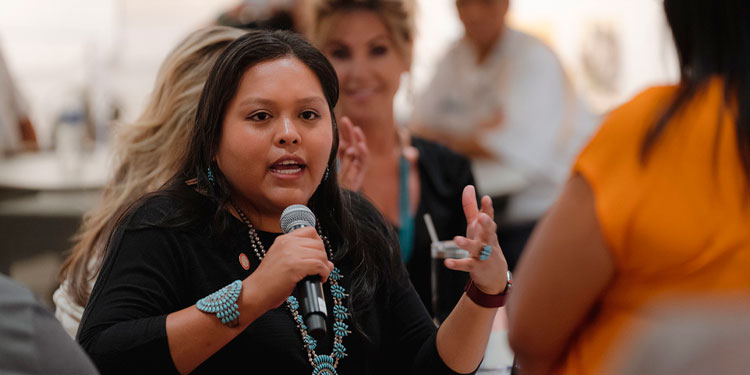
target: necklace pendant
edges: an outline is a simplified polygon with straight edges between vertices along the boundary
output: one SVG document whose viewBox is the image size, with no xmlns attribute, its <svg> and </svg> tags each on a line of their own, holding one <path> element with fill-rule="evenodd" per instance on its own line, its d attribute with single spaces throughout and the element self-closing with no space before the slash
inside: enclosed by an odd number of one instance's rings
<svg viewBox="0 0 750 375">
<path fill-rule="evenodd" d="M 313 369 L 312 375 L 338 375 L 334 366 L 334 360 L 331 356 L 325 355 L 318 355 L 314 360 L 315 366 Z"/>
</svg>

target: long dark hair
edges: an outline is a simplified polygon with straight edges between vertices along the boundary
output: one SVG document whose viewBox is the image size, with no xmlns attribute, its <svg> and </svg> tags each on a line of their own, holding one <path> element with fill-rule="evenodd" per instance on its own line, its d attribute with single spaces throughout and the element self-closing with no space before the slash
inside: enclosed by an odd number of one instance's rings
<svg viewBox="0 0 750 375">
<path fill-rule="evenodd" d="M 665 13 L 671 28 L 679 59 L 681 79 L 676 95 L 663 114 L 648 132 L 643 144 L 641 155 L 643 162 L 671 119 L 704 87 L 711 77 L 720 76 L 724 82 L 724 101 L 727 108 L 737 108 L 735 119 L 737 142 L 741 162 L 750 184 L 750 22 L 750 3 L 746 0 L 664 0 Z"/>
<path fill-rule="evenodd" d="M 236 91 L 244 73 L 253 66 L 261 62 L 288 57 L 296 58 L 306 65 L 318 78 L 328 105 L 332 121 L 333 141 L 328 162 L 329 175 L 317 188 L 308 203 L 326 233 L 336 247 L 333 262 L 345 260 L 353 266 L 352 274 L 346 276 L 350 279 L 352 292 L 348 302 L 355 316 L 370 306 L 378 286 L 401 280 L 392 276 L 401 274 L 397 241 L 382 216 L 360 196 L 340 188 L 337 181 L 336 158 L 338 147 L 338 131 L 333 111 L 339 95 L 339 83 L 334 69 L 322 53 L 298 35 L 284 31 L 252 31 L 236 40 L 225 49 L 216 62 L 204 87 L 197 109 L 195 125 L 192 132 L 184 163 L 179 171 L 159 194 L 180 198 L 186 205 L 179 218 L 183 225 L 200 220 L 200 204 L 183 197 L 185 180 L 197 179 L 196 190 L 203 192 L 216 206 L 212 228 L 214 235 L 221 235 L 225 229 L 226 208 L 230 198 L 230 186 L 214 159 L 219 146 L 225 112 Z M 207 171 L 210 166 L 215 181 L 209 182 Z"/>
</svg>

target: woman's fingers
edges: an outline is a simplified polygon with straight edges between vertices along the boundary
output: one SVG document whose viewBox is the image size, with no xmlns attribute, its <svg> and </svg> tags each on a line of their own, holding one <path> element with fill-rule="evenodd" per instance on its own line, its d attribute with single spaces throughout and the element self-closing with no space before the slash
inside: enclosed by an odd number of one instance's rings
<svg viewBox="0 0 750 375">
<path fill-rule="evenodd" d="M 477 240 L 487 243 L 491 242 L 496 236 L 497 226 L 493 219 L 487 214 L 483 212 L 480 212 L 474 221 L 468 223 L 467 228 L 467 234 L 465 237 L 470 239 Z"/>
<path fill-rule="evenodd" d="M 340 169 L 338 173 L 338 178 L 339 184 L 343 187 L 354 191 L 358 190 L 361 184 L 360 180 L 361 170 L 360 162 L 356 155 L 356 151 L 351 147 L 347 150 L 339 157 L 340 163 Z"/>
<path fill-rule="evenodd" d="M 283 269 L 292 270 L 294 275 L 295 279 L 300 279 L 308 275 L 319 274 L 324 282 L 328 277 L 334 265 L 329 261 L 323 241 L 319 237 L 312 227 L 298 229 L 288 234 L 280 236 L 274 244 L 269 250 L 265 260 L 269 260 L 275 258 L 281 264 L 286 264 Z"/>
<path fill-rule="evenodd" d="M 360 189 L 367 168 L 369 153 L 366 142 L 366 138 L 361 128 L 354 126 L 347 117 L 343 117 L 341 121 L 342 125 L 342 141 L 340 146 L 338 155 L 341 167 L 339 171 L 339 182 L 344 187 L 356 191 Z"/>
<path fill-rule="evenodd" d="M 466 236 L 457 236 L 453 238 L 456 245 L 468 251 L 471 257 L 463 259 L 447 259 L 443 262 L 447 268 L 459 271 L 470 272 L 472 280 L 483 290 L 497 292 L 502 290 L 507 265 L 499 245 L 496 232 L 497 226 L 494 220 L 494 211 L 491 198 L 487 196 L 482 196 L 480 210 L 476 197 L 476 192 L 473 186 L 469 185 L 464 188 L 462 196 L 462 204 L 467 223 Z"/>
<path fill-rule="evenodd" d="M 470 239 L 462 236 L 458 236 L 453 239 L 457 246 L 469 252 L 470 256 L 471 257 L 478 260 L 482 260 L 483 256 L 483 252 L 487 252 L 486 246 L 489 246 L 491 250 L 488 251 L 492 252 L 500 248 L 497 242 L 492 236 L 487 236 L 486 239 Z"/>
<path fill-rule="evenodd" d="M 353 167 L 353 162 L 346 151 L 343 151 L 343 154 L 339 156 L 340 163 L 339 166 L 338 175 L 341 181 L 345 181 L 348 175 Z"/>
<path fill-rule="evenodd" d="M 487 195 L 486 195 L 482 197 L 481 202 L 481 212 L 487 214 L 490 218 L 494 220 L 494 208 L 492 203 L 492 199 Z"/>
<path fill-rule="evenodd" d="M 490 216 L 493 212 L 487 205 L 491 205 L 491 199 L 483 199 L 483 210 L 477 214 L 475 220 L 469 223 L 467 227 L 467 236 L 458 236 L 454 237 L 454 241 L 459 247 L 468 251 L 471 258 L 461 259 L 446 260 L 445 264 L 447 268 L 468 272 L 474 272 L 477 266 L 482 265 L 478 270 L 486 269 L 489 263 L 496 263 L 494 260 L 485 264 L 488 259 L 495 258 L 502 255 L 498 242 L 496 232 L 497 227 L 494 221 Z"/>
<path fill-rule="evenodd" d="M 317 240 L 322 241 L 318 234 L 316 229 L 311 226 L 299 228 L 287 234 L 278 237 L 278 239 L 287 238 L 294 238 L 292 237 L 301 238 L 307 238 Z"/>
<path fill-rule="evenodd" d="M 290 249 L 291 253 L 289 256 L 293 256 L 297 258 L 313 258 L 323 260 L 328 260 L 325 247 L 321 241 L 316 241 L 311 239 L 307 240 L 300 241 L 295 244 L 296 246 Z"/>
<path fill-rule="evenodd" d="M 329 260 L 323 261 L 315 259 L 303 259 L 298 262 L 298 277 L 300 280 L 306 276 L 315 275 L 319 275 L 322 282 L 326 282 L 333 268 L 333 264 Z"/>
<path fill-rule="evenodd" d="M 475 189 L 473 185 L 467 185 L 464 189 L 462 195 L 462 204 L 467 223 L 473 222 L 476 218 L 479 212 L 476 199 L 476 194 Z"/>
<path fill-rule="evenodd" d="M 477 260 L 470 258 L 463 259 L 446 259 L 443 264 L 449 269 L 458 271 L 469 272 L 469 273 L 473 270 L 473 266 L 476 264 Z"/>
<path fill-rule="evenodd" d="M 346 148 L 354 144 L 354 135 L 352 129 L 353 125 L 351 121 L 347 116 L 342 116 L 339 122 L 340 144 L 340 148 Z"/>
<path fill-rule="evenodd" d="M 465 250 L 469 252 L 470 256 L 474 258 L 478 258 L 482 247 L 484 246 L 484 242 L 480 240 L 472 239 L 461 236 L 455 236 L 454 239 L 455 244 L 460 248 Z"/>
<path fill-rule="evenodd" d="M 362 158 L 366 158 L 369 154 L 369 151 L 367 147 L 366 138 L 361 128 L 357 126 L 353 126 L 353 142 L 356 146 L 359 153 Z"/>
<path fill-rule="evenodd" d="M 274 243 L 269 249 L 268 255 L 283 256 L 290 258 L 314 258 L 327 261 L 327 256 L 325 246 L 321 238 L 313 227 L 306 227 L 297 229 L 290 233 L 278 237 Z"/>
<path fill-rule="evenodd" d="M 481 237 L 487 240 L 491 240 L 491 236 L 496 234 L 497 230 L 497 225 L 491 215 L 483 212 L 478 215 L 476 223 L 481 229 L 477 228 L 481 231 L 480 236 L 489 236 L 487 237 Z"/>
<path fill-rule="evenodd" d="M 360 165 L 364 167 L 367 163 L 369 159 L 369 151 L 364 133 L 360 127 L 354 127 L 355 143 L 355 148 L 356 160 L 360 161 Z"/>
</svg>

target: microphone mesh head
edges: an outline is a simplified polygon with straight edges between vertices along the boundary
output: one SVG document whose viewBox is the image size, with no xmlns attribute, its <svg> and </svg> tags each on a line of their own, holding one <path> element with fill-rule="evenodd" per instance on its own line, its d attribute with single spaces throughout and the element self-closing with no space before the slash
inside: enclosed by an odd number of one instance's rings
<svg viewBox="0 0 750 375">
<path fill-rule="evenodd" d="M 297 228 L 303 226 L 315 226 L 316 218 L 312 211 L 304 205 L 299 204 L 295 204 L 287 207 L 282 213 L 280 221 L 281 228 L 284 233 L 288 233 Z"/>
</svg>

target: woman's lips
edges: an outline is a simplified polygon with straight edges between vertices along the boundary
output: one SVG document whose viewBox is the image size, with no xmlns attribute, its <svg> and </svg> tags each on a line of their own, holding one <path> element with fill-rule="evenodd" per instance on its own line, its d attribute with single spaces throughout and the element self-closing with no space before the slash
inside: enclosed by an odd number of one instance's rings
<svg viewBox="0 0 750 375">
<path fill-rule="evenodd" d="M 347 90 L 346 95 L 358 101 L 361 101 L 366 100 L 374 96 L 376 92 L 377 91 L 373 88 L 370 88 L 366 89 Z"/>
<path fill-rule="evenodd" d="M 271 171 L 277 173 L 287 175 L 291 175 L 299 173 L 303 171 L 306 165 L 304 165 L 292 160 L 288 160 L 283 162 L 274 164 L 270 167 Z"/>
</svg>

